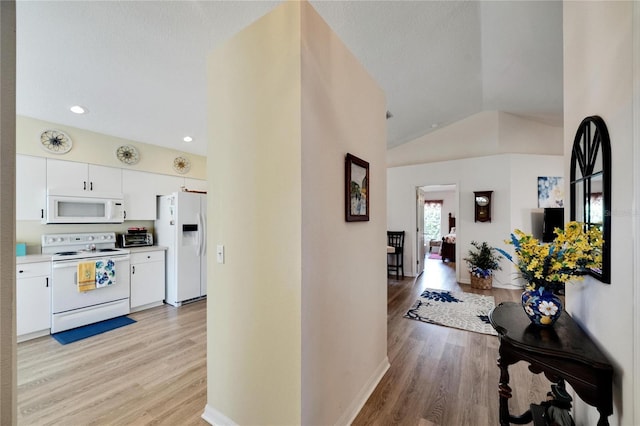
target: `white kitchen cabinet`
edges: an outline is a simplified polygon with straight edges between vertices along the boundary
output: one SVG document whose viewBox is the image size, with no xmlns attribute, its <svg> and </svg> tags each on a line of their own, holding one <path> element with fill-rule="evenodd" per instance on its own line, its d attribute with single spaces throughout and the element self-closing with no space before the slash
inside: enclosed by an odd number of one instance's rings
<svg viewBox="0 0 640 426">
<path fill-rule="evenodd" d="M 176 192 L 181 191 L 183 186 L 185 185 L 184 177 L 175 176 L 171 175 L 167 175 L 157 174 L 155 184 L 156 195 L 167 195 Z"/>
<path fill-rule="evenodd" d="M 131 280 L 130 307 L 132 311 L 144 309 L 159 305 L 163 303 L 165 296 L 165 250 L 135 252 L 131 253 Z"/>
<path fill-rule="evenodd" d="M 122 170 L 124 203 L 126 215 L 124 220 L 156 220 L 156 192 L 155 187 L 158 176 L 157 174 L 140 171 L 130 170 Z"/>
<path fill-rule="evenodd" d="M 44 216 L 46 204 L 46 159 L 43 157 L 38 157 L 22 155 L 16 155 L 16 220 L 41 220 Z"/>
<path fill-rule="evenodd" d="M 122 169 L 98 165 L 60 160 L 52 159 L 48 158 L 46 171 L 47 177 L 47 189 L 62 189 L 76 191 L 92 191 L 104 193 L 122 193 Z"/>
<path fill-rule="evenodd" d="M 43 335 L 49 334 L 51 325 L 51 289 L 50 284 L 51 262 L 38 262 L 36 263 L 30 263 L 18 264 L 16 270 L 17 277 L 16 282 L 16 294 L 17 330 L 18 342 Z"/>
<path fill-rule="evenodd" d="M 196 179 L 192 178 L 185 178 L 185 187 L 190 190 L 199 191 L 207 191 L 207 180 Z"/>
</svg>

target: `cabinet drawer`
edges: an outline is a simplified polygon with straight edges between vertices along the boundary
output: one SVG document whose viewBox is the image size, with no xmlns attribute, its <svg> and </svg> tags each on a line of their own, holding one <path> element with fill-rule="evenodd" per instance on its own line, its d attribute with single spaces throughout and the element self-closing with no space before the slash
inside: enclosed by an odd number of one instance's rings
<svg viewBox="0 0 640 426">
<path fill-rule="evenodd" d="M 165 254 L 164 251 L 148 251 L 150 252 L 132 253 L 131 256 L 131 264 L 159 261 L 164 261 Z"/>
<path fill-rule="evenodd" d="M 48 262 L 41 262 L 37 263 L 29 263 L 16 265 L 16 273 L 17 279 L 51 275 L 50 274 L 51 270 L 51 264 Z"/>
</svg>

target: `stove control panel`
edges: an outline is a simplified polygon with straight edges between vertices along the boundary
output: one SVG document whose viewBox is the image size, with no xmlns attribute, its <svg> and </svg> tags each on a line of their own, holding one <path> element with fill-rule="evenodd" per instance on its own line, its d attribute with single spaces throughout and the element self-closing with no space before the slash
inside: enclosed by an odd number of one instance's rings
<svg viewBox="0 0 640 426">
<path fill-rule="evenodd" d="M 115 247 L 116 237 L 115 232 L 96 232 L 92 233 L 55 234 L 46 234 L 41 236 L 42 250 L 43 253 L 53 253 L 62 249 L 89 249 Z"/>
</svg>

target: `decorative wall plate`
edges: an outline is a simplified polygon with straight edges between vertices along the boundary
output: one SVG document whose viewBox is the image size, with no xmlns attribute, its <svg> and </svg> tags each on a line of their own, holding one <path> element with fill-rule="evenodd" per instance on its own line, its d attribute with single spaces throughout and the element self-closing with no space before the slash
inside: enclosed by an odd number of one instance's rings
<svg viewBox="0 0 640 426">
<path fill-rule="evenodd" d="M 65 133 L 61 131 L 57 130 L 46 130 L 41 133 L 40 142 L 41 140 L 41 146 L 47 151 L 56 154 L 64 154 L 71 150 L 72 146 L 72 141 L 70 137 Z"/>
<path fill-rule="evenodd" d="M 135 147 L 128 145 L 124 145 L 117 148 L 116 153 L 117 158 L 123 163 L 130 165 L 136 164 L 139 160 L 139 155 L 137 150 Z"/>
<path fill-rule="evenodd" d="M 191 165 L 190 160 L 184 157 L 179 156 L 181 157 L 176 157 L 173 162 L 173 167 L 175 171 L 181 174 L 187 173 L 190 169 Z"/>
</svg>

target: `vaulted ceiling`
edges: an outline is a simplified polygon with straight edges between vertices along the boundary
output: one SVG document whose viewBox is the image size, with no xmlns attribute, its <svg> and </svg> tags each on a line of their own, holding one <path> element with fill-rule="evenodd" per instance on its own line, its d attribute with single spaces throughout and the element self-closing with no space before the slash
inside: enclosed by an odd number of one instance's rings
<svg viewBox="0 0 640 426">
<path fill-rule="evenodd" d="M 272 1 L 17 1 L 17 113 L 23 115 L 146 143 L 155 144 L 202 155 L 206 154 L 206 59 L 209 52 L 279 4 Z M 394 147 L 483 110 L 501 110 L 559 126 L 562 122 L 562 1 L 310 1 L 314 7 L 385 91 L 392 118 L 388 122 L 388 147 Z M 77 104 L 87 107 L 89 114 L 75 115 L 68 108 Z M 195 140 L 187 143 L 181 140 L 187 134 Z"/>
</svg>

